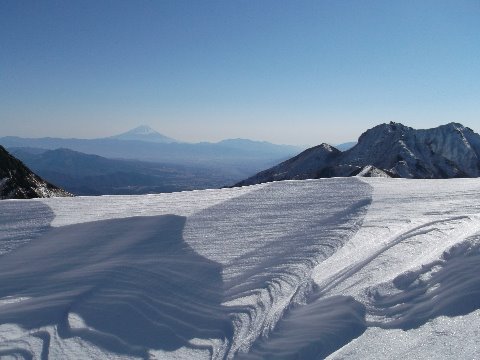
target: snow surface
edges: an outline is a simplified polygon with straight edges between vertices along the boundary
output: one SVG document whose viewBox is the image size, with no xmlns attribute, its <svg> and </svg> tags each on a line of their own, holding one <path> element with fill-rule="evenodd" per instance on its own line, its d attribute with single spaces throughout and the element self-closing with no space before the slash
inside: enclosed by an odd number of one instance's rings
<svg viewBox="0 0 480 360">
<path fill-rule="evenodd" d="M 480 179 L 420 180 L 370 178 L 329 179 L 279 182 L 239 188 L 138 196 L 111 196 L 1 201 L 0 211 L 0 357 L 34 359 L 232 359 L 381 359 L 479 358 L 480 309 Z"/>
<path fill-rule="evenodd" d="M 363 168 L 356 176 L 359 177 L 377 177 L 390 178 L 391 176 L 384 171 L 375 167 L 376 166 L 368 165 Z"/>
</svg>

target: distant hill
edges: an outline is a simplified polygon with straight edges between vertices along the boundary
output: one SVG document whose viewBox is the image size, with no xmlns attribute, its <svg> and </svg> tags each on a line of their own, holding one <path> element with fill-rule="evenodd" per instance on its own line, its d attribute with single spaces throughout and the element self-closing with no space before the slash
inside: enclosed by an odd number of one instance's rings
<svg viewBox="0 0 480 360">
<path fill-rule="evenodd" d="M 356 145 L 358 143 L 356 142 L 346 142 L 344 143 L 343 143 L 335 145 L 335 149 L 336 148 L 341 151 L 345 151 L 350 149 Z"/>
<path fill-rule="evenodd" d="M 95 155 L 86 154 L 66 149 L 46 150 L 31 148 L 10 148 L 11 152 L 44 178 L 77 195 L 132 194 L 156 193 L 220 187 L 237 182 L 239 175 L 234 172 L 211 167 L 179 165 L 145 162 L 134 160 L 121 160 L 109 159 Z"/>
<path fill-rule="evenodd" d="M 149 142 L 162 143 L 167 143 L 178 142 L 174 139 L 166 136 L 158 132 L 150 127 L 146 125 L 141 125 L 124 133 L 110 137 L 110 139 L 125 140 L 145 141 Z"/>
<path fill-rule="evenodd" d="M 27 168 L 22 162 L 13 156 L 0 145 L 0 199 L 21 199 L 38 198 L 62 196 L 72 196 L 65 191 L 47 182 Z"/>
<path fill-rule="evenodd" d="M 257 152 L 261 154 L 283 154 L 287 152 L 291 152 L 293 153 L 298 152 L 301 148 L 297 146 L 287 145 L 279 145 L 264 141 L 256 141 L 247 139 L 237 138 L 235 139 L 229 139 L 223 140 L 215 144 L 231 149 L 235 149 L 243 151 L 253 152 Z"/>
<path fill-rule="evenodd" d="M 430 178 L 480 177 L 480 136 L 469 128 L 457 123 L 452 123 L 432 129 L 418 130 L 396 123 L 389 124 L 381 124 L 363 133 L 354 147 L 344 152 L 325 144 L 308 149 L 295 157 L 257 174 L 237 184 L 240 186 L 280 180 L 356 176 L 383 176 L 409 178 Z"/>
</svg>

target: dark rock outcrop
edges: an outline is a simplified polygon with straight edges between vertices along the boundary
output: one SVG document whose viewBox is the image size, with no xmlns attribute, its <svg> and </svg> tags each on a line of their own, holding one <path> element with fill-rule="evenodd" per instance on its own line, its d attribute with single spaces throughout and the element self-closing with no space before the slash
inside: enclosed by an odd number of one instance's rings
<svg viewBox="0 0 480 360">
<path fill-rule="evenodd" d="M 71 196 L 71 194 L 47 182 L 35 174 L 29 169 L 19 160 L 6 151 L 1 145 L 0 148 L 0 199 L 27 199 L 32 198 L 59 197 Z"/>
</svg>

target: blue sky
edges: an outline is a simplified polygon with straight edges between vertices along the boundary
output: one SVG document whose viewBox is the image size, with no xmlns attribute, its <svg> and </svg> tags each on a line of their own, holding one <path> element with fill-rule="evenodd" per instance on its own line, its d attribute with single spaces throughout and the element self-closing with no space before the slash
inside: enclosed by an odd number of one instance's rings
<svg viewBox="0 0 480 360">
<path fill-rule="evenodd" d="M 91 138 L 119 133 L 140 124 L 148 124 L 166 135 L 187 141 L 214 140 L 239 137 L 294 144 L 337 143 L 355 139 L 366 129 L 382 122 L 397 121 L 413 127 L 426 128 L 456 120 L 480 132 L 480 1 L 437 1 L 251 0 L 183 0 L 133 1 L 115 0 L 50 1 L 2 0 L 0 4 L 0 135 L 79 137 Z"/>
</svg>

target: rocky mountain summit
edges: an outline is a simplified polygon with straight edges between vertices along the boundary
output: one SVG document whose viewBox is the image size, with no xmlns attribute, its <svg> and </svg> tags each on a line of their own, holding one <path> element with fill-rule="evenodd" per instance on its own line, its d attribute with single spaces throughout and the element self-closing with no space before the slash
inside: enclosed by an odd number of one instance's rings
<svg viewBox="0 0 480 360">
<path fill-rule="evenodd" d="M 29 169 L 19 160 L 6 151 L 1 145 L 0 147 L 0 199 L 23 199 L 34 198 L 57 197 L 62 197 L 71 196 L 71 194 L 47 182 L 35 174 Z"/>
<path fill-rule="evenodd" d="M 458 123 L 452 123 L 435 128 L 418 130 L 398 123 L 391 122 L 387 124 L 382 124 L 370 129 L 361 135 L 356 146 L 343 152 L 327 144 L 315 146 L 280 164 L 259 173 L 237 184 L 237 186 L 249 185 L 280 180 L 358 176 L 371 176 L 433 179 L 438 178 L 480 177 L 480 136 L 471 129 Z"/>
</svg>

